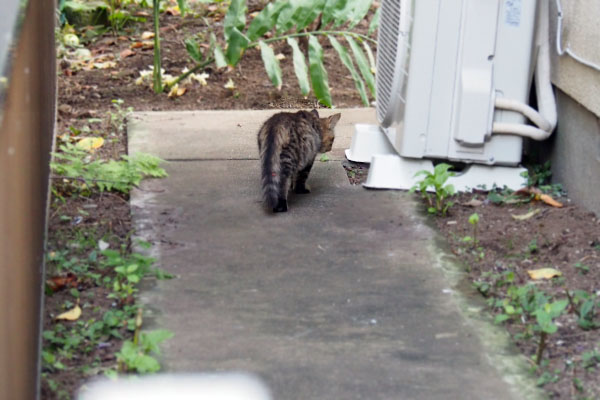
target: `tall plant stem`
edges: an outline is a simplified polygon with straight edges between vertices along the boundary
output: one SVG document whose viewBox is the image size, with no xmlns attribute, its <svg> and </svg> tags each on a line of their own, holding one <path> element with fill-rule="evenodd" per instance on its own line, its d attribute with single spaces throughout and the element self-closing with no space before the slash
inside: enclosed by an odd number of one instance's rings
<svg viewBox="0 0 600 400">
<path fill-rule="evenodd" d="M 377 45 L 377 41 L 365 35 L 359 34 L 352 32 L 342 31 L 317 30 L 319 31 L 303 32 L 296 33 L 280 36 L 275 37 L 268 39 L 264 39 L 263 42 L 268 43 L 276 41 L 284 40 L 288 38 L 298 37 L 302 37 L 314 35 L 346 35 L 363 40 L 365 40 Z M 258 41 L 254 41 L 247 45 L 248 48 L 253 47 L 258 45 Z"/>
<path fill-rule="evenodd" d="M 163 92 L 162 80 L 161 65 L 160 40 L 159 20 L 160 10 L 160 0 L 153 0 L 153 7 L 154 29 L 154 58 L 153 81 L 153 88 L 156 94 Z"/>
<path fill-rule="evenodd" d="M 545 331 L 541 331 L 540 336 L 540 340 L 537 351 L 536 358 L 536 364 L 539 366 L 541 362 L 542 358 L 543 352 L 546 346 L 546 340 L 547 334 Z"/>
</svg>

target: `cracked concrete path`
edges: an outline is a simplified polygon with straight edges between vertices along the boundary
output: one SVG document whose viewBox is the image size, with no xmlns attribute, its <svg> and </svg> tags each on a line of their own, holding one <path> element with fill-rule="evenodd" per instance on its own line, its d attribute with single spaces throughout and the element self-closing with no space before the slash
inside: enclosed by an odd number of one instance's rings
<svg viewBox="0 0 600 400">
<path fill-rule="evenodd" d="M 160 267 L 178 276 L 174 280 L 157 282 L 142 292 L 143 303 L 153 316 L 153 325 L 172 330 L 176 336 L 165 344 L 163 353 L 166 369 L 172 372 L 250 371 L 264 380 L 277 400 L 430 399 L 509 399 L 532 398 L 526 387 L 508 384 L 516 379 L 510 366 L 500 373 L 497 354 L 483 345 L 471 320 L 464 316 L 437 257 L 433 250 L 434 233 L 417 217 L 414 203 L 404 192 L 370 191 L 349 185 L 340 161 L 351 140 L 353 122 L 374 122 L 373 109 L 341 110 L 342 116 L 330 162 L 317 162 L 309 179 L 312 194 L 292 196 L 288 213 L 273 215 L 265 211 L 260 202 L 259 173 L 255 136 L 260 124 L 275 111 L 210 111 L 183 113 L 136 113 L 129 121 L 129 152 L 146 151 L 168 159 L 168 179 L 146 181 L 132 195 L 132 212 L 138 235 L 153 243 L 153 251 Z"/>
</svg>

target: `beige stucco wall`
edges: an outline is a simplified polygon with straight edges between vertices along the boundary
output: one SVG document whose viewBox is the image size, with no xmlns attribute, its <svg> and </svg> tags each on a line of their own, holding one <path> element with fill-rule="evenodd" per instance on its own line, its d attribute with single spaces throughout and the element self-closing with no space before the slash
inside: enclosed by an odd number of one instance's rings
<svg viewBox="0 0 600 400">
<path fill-rule="evenodd" d="M 556 22 L 557 13 L 556 2 L 552 0 L 540 0 L 550 2 L 550 25 L 551 45 L 553 49 L 552 72 L 553 83 L 563 91 L 597 116 L 600 116 L 600 72 L 581 64 L 569 56 L 565 55 L 560 58 L 556 53 Z M 564 48 L 568 45 L 575 54 L 600 66 L 600 0 L 562 0 L 563 22 L 562 44 Z"/>
</svg>

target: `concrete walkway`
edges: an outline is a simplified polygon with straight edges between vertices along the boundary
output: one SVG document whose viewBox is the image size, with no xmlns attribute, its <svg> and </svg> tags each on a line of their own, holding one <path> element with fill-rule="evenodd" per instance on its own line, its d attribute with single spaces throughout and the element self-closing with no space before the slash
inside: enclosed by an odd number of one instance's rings
<svg viewBox="0 0 600 400">
<path fill-rule="evenodd" d="M 204 372 L 227 371 L 248 371 L 262 377 L 277 400 L 428 399 L 511 399 L 532 398 L 519 388 L 510 385 L 489 360 L 498 360 L 482 344 L 471 322 L 462 315 L 433 251 L 434 233 L 417 218 L 414 204 L 406 194 L 392 191 L 372 191 L 350 186 L 340 162 L 345 148 L 349 147 L 354 122 L 374 122 L 373 109 L 343 110 L 331 162 L 316 162 L 309 183 L 313 193 L 290 198 L 290 212 L 275 215 L 265 212 L 260 202 L 259 173 L 255 135 L 261 123 L 275 111 L 215 111 L 180 113 L 136 113 L 129 121 L 129 152 L 145 151 L 170 160 L 167 179 L 147 181 L 131 197 L 136 233 L 154 243 L 153 251 L 161 267 L 177 275 L 178 279 L 160 282 L 143 292 L 143 300 L 155 317 L 155 325 L 173 330 L 176 336 L 163 347 L 166 370 Z"/>
</svg>

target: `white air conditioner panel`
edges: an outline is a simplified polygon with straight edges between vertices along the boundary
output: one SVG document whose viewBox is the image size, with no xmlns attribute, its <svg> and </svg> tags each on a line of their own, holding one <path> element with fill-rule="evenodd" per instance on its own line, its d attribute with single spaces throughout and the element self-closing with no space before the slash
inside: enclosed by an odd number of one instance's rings
<svg viewBox="0 0 600 400">
<path fill-rule="evenodd" d="M 427 0 L 411 1 L 383 0 L 382 5 L 382 22 L 380 26 L 378 54 L 378 118 L 390 141 L 400 156 L 414 158 L 442 158 L 477 163 L 515 165 L 521 161 L 522 139 L 514 136 L 491 136 L 492 121 L 524 123 L 523 117 L 511 112 L 495 112 L 493 107 L 496 94 L 527 103 L 531 78 L 536 1 L 492 0 Z M 402 30 L 397 26 L 399 46 L 390 45 L 390 23 L 384 23 L 386 9 L 399 5 L 401 13 Z M 388 88 L 389 98 L 382 98 L 382 87 L 391 82 L 392 86 Z M 390 64 L 394 69 L 393 76 L 383 79 L 382 75 L 390 75 Z M 391 54 L 387 47 L 393 47 Z"/>
</svg>

